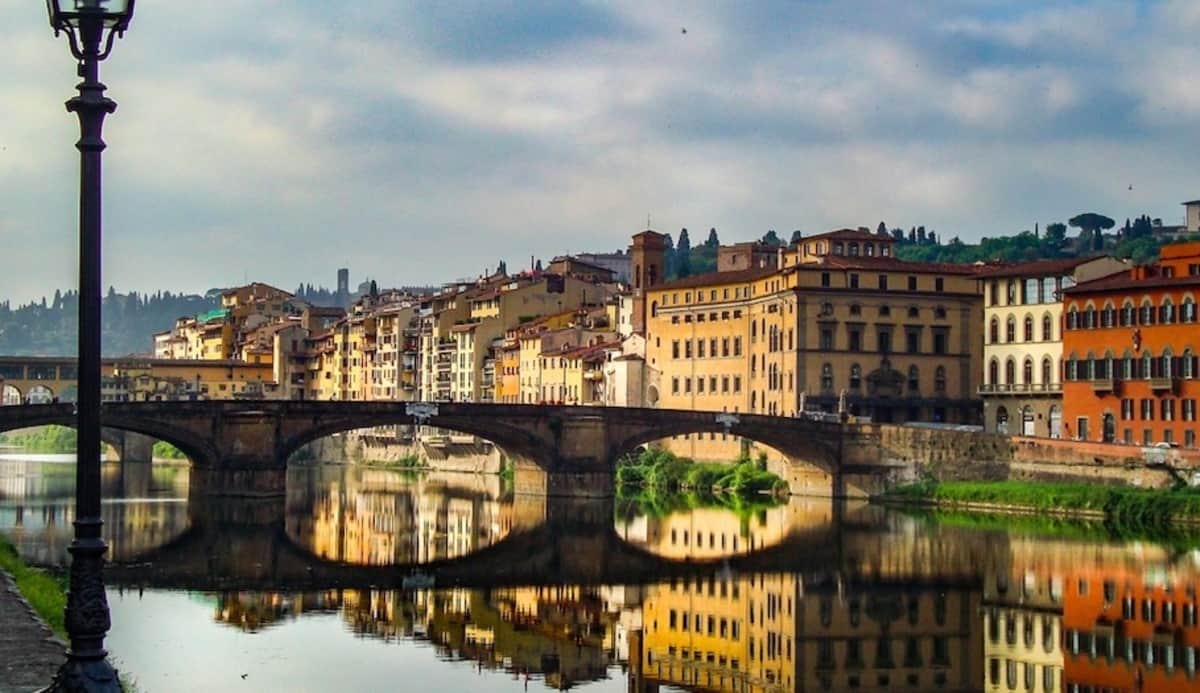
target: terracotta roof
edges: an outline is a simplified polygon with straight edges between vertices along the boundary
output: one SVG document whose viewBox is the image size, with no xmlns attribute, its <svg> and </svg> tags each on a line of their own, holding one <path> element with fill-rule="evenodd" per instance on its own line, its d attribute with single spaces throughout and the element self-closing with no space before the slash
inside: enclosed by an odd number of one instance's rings
<svg viewBox="0 0 1200 693">
<path fill-rule="evenodd" d="M 816 267 L 821 268 L 884 270 L 923 273 L 969 275 L 978 274 L 978 267 L 970 264 L 952 263 L 938 263 L 907 261 L 892 257 L 846 256 L 824 255 L 820 262 L 794 265 L 788 269 L 803 269 Z"/>
<path fill-rule="evenodd" d="M 1048 259 L 1020 262 L 1003 262 L 980 265 L 979 277 L 1011 277 L 1055 274 L 1072 270 L 1082 264 L 1110 256 L 1102 255 L 1059 259 Z"/>
<path fill-rule="evenodd" d="M 833 238 L 838 239 L 896 242 L 890 235 L 884 236 L 868 231 L 864 231 L 857 229 L 844 228 L 810 236 L 801 238 L 800 244 L 815 239 L 824 239 Z"/>
<path fill-rule="evenodd" d="M 1181 276 L 1171 277 L 1157 276 L 1141 278 L 1135 278 L 1132 270 L 1081 283 L 1064 290 L 1063 294 L 1083 294 L 1099 292 L 1150 287 L 1193 286 L 1200 286 L 1200 276 Z"/>
<path fill-rule="evenodd" d="M 728 284 L 753 281 L 778 272 L 778 270 L 771 268 L 750 268 L 749 269 L 721 272 L 710 272 L 672 281 L 647 289 L 647 291 L 658 291 L 714 285 Z"/>
</svg>

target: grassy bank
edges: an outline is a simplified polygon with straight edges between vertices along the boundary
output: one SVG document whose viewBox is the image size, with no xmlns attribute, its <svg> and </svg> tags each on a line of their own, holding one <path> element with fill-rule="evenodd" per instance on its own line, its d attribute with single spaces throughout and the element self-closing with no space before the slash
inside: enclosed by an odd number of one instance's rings
<svg viewBox="0 0 1200 693">
<path fill-rule="evenodd" d="M 885 502 L 928 503 L 951 507 L 979 507 L 1025 509 L 1048 514 L 1071 514 L 1099 516 L 1115 529 L 1135 532 L 1164 530 L 1177 522 L 1200 522 L 1200 490 L 1185 488 L 1158 490 L 1070 483 L 1001 482 L 926 482 L 896 488 L 884 496 Z"/>
<path fill-rule="evenodd" d="M 765 460 L 753 461 L 748 458 L 742 458 L 731 464 L 699 463 L 687 458 L 679 457 L 667 450 L 644 450 L 640 455 L 625 458 L 618 463 L 616 477 L 617 486 L 650 489 L 660 492 L 690 492 L 717 495 L 751 496 L 787 492 L 787 482 L 765 469 Z"/>
<path fill-rule="evenodd" d="M 42 618 L 47 622 L 57 635 L 65 639 L 64 609 L 66 604 L 66 576 L 53 574 L 27 565 L 20 559 L 15 548 L 0 534 L 0 568 L 12 575 L 20 592 Z"/>
</svg>

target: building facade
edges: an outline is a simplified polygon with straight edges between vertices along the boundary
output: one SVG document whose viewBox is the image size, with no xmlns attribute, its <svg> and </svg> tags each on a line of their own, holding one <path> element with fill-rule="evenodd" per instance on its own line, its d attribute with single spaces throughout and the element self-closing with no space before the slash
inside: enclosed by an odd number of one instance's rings
<svg viewBox="0 0 1200 693">
<path fill-rule="evenodd" d="M 1094 257 L 1007 264 L 987 269 L 980 273 L 984 288 L 984 349 L 980 391 L 987 430 L 1003 434 L 1062 438 L 1063 407 L 1061 374 L 1062 342 L 1061 323 L 1062 291 L 1080 283 L 1126 270 L 1126 264 L 1109 257 Z"/>
<path fill-rule="evenodd" d="M 1126 272 L 1082 283 L 1064 291 L 1064 438 L 1146 445 L 1157 444 L 1195 446 L 1200 379 L 1197 362 L 1200 340 L 1196 303 L 1200 290 L 1200 242 L 1164 245 L 1158 264 L 1135 267 Z"/>
</svg>

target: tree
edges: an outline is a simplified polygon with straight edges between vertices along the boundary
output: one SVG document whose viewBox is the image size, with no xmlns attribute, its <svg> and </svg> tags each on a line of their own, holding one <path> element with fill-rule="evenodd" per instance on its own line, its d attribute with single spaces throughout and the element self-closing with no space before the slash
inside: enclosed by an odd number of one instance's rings
<svg viewBox="0 0 1200 693">
<path fill-rule="evenodd" d="M 1108 217 L 1097 213 L 1089 212 L 1077 215 L 1068 220 L 1069 225 L 1081 229 L 1081 237 L 1086 241 L 1090 241 L 1091 248 L 1096 250 L 1103 249 L 1103 231 L 1115 227 L 1115 221 Z"/>
<path fill-rule="evenodd" d="M 505 260 L 500 260 L 497 267 L 496 274 L 503 276 L 507 276 L 507 266 Z"/>
<path fill-rule="evenodd" d="M 720 242 L 715 227 L 710 229 L 708 237 L 704 245 L 709 248 L 714 249 L 720 248 Z"/>
<path fill-rule="evenodd" d="M 1060 222 L 1054 222 L 1047 225 L 1042 240 L 1043 247 L 1050 254 L 1056 254 L 1060 252 L 1065 243 L 1067 226 Z"/>
<path fill-rule="evenodd" d="M 782 239 L 779 238 L 775 230 L 771 229 L 761 238 L 761 242 L 770 246 L 779 246 L 783 245 Z"/>
<path fill-rule="evenodd" d="M 790 241 L 790 245 L 798 245 L 802 239 L 802 234 L 801 230 L 794 230 L 791 236 Z"/>
<path fill-rule="evenodd" d="M 887 226 L 884 221 L 881 221 L 878 226 L 876 232 L 877 236 L 885 236 L 889 235 L 889 231 Z"/>
<path fill-rule="evenodd" d="M 680 278 L 688 277 L 691 273 L 691 249 L 690 240 L 687 228 L 682 228 L 676 246 L 676 275 Z"/>
</svg>

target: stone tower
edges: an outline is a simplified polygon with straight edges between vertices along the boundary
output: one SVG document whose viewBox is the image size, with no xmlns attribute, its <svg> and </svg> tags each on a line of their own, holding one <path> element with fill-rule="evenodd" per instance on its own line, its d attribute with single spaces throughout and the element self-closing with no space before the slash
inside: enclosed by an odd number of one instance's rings
<svg viewBox="0 0 1200 693">
<path fill-rule="evenodd" d="M 666 255 L 666 236 L 652 230 L 646 230 L 633 236 L 629 251 L 632 272 L 633 308 L 633 332 L 644 335 L 648 308 L 644 298 L 646 290 L 662 284 L 665 279 Z"/>
</svg>

